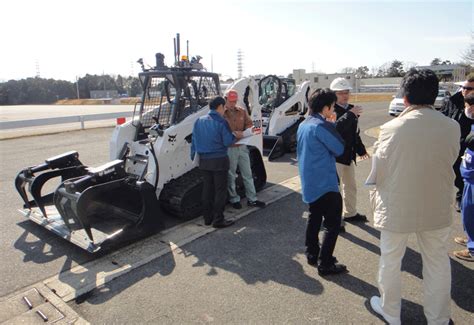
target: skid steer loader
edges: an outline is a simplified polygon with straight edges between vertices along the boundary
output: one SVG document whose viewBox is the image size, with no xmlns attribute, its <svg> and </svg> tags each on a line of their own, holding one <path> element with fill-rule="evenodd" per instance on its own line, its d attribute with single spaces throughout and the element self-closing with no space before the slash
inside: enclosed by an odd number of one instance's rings
<svg viewBox="0 0 474 325">
<path fill-rule="evenodd" d="M 44 163 L 21 170 L 15 180 L 15 186 L 24 202 L 23 214 L 31 220 L 89 252 L 97 252 L 105 245 L 155 232 L 162 227 L 162 209 L 176 217 L 186 220 L 199 216 L 201 211 L 201 196 L 203 179 L 196 162 L 190 159 L 193 123 L 208 112 L 210 99 L 221 94 L 218 75 L 204 70 L 198 58 L 180 60 L 179 33 L 175 42 L 175 65 L 171 67 L 164 66 L 164 55 L 157 53 L 156 58 L 156 67 L 144 70 L 138 75 L 143 89 L 142 101 L 135 105 L 133 117 L 129 122 L 115 127 L 110 142 L 110 162 L 95 168 L 85 166 L 80 162 L 78 153 L 73 151 L 47 159 Z M 266 173 L 262 158 L 262 135 L 249 138 L 251 164 L 256 189 L 260 190 L 266 184 Z M 60 177 L 60 184 L 53 193 L 42 195 L 42 189 L 46 182 Z M 255 127 L 261 127 L 261 112 L 256 108 L 251 115 Z M 255 85 L 250 100 L 252 105 L 258 106 L 258 90 Z"/>
<path fill-rule="evenodd" d="M 284 78 L 279 78 L 273 75 L 270 75 L 263 78 L 259 81 L 259 102 L 261 106 L 263 126 L 264 153 L 268 155 L 269 162 L 283 155 L 287 152 L 292 152 L 296 151 L 296 133 L 299 125 L 305 118 L 308 108 L 308 96 L 310 88 L 310 82 L 306 81 L 297 87 L 294 79 Z"/>
<path fill-rule="evenodd" d="M 243 78 L 228 86 L 227 90 L 233 88 L 238 91 L 242 100 L 238 104 L 242 107 L 246 107 L 250 114 L 254 106 L 261 110 L 262 118 L 263 148 L 264 154 L 268 156 L 268 160 L 271 161 L 283 155 L 287 152 L 294 152 L 296 149 L 296 134 L 298 126 L 305 118 L 308 108 L 308 95 L 310 88 L 310 82 L 306 81 L 297 87 L 294 79 L 284 78 L 280 78 L 274 75 L 268 75 L 261 79 L 247 78 Z M 257 106 L 251 105 L 248 100 L 249 94 L 249 89 L 253 87 L 255 83 L 257 84 L 259 100 Z"/>
</svg>

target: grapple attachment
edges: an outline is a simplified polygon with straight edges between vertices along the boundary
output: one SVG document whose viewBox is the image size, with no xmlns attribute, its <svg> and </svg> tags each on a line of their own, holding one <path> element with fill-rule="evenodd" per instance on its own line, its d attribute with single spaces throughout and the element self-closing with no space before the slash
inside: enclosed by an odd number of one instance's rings
<svg viewBox="0 0 474 325">
<path fill-rule="evenodd" d="M 60 184 L 54 193 L 52 202 L 44 207 L 45 212 L 38 213 L 36 208 L 25 211 L 25 215 L 35 222 L 86 250 L 90 252 L 96 252 L 102 247 L 104 242 L 113 238 L 132 238 L 136 236 L 142 236 L 148 231 L 162 225 L 159 216 L 159 206 L 153 186 L 126 173 L 123 160 L 115 160 L 96 168 L 88 168 L 83 166 L 83 174 L 78 176 L 69 178 Z"/>
<path fill-rule="evenodd" d="M 61 182 L 70 178 L 82 176 L 86 173 L 85 167 L 79 160 L 77 151 L 71 151 L 60 155 L 46 159 L 44 163 L 35 166 L 29 167 L 19 172 L 15 179 L 15 186 L 24 202 L 24 208 L 30 209 L 34 207 L 38 207 L 45 218 L 47 217 L 45 206 L 53 203 L 53 192 L 42 196 L 42 189 L 45 183 L 50 180 L 57 177 L 61 177 Z M 26 186 L 28 184 L 28 191 L 32 197 L 31 201 L 27 193 Z"/>
</svg>

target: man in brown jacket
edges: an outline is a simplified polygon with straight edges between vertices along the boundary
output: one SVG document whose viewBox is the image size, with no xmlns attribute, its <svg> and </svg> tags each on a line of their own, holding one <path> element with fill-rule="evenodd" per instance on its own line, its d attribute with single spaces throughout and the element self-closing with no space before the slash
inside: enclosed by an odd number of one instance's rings
<svg viewBox="0 0 474 325">
<path fill-rule="evenodd" d="M 375 296 L 370 299 L 371 308 L 391 324 L 400 324 L 401 304 L 401 262 L 405 252 L 408 238 L 411 233 L 416 235 L 423 263 L 424 312 L 429 324 L 448 324 L 450 317 L 451 270 L 448 254 L 448 241 L 450 237 L 450 226 L 452 222 L 452 203 L 455 195 L 453 185 L 455 176 L 452 166 L 458 156 L 460 132 L 458 124 L 434 109 L 433 105 L 438 92 L 439 80 L 432 70 L 410 70 L 402 80 L 401 89 L 406 107 L 399 117 L 388 122 L 381 126 L 378 140 L 375 144 L 373 158 L 375 178 L 370 181 L 375 184 L 375 190 L 371 191 L 371 202 L 374 213 L 374 227 L 380 230 L 380 257 L 378 279 L 380 297 Z"/>
<path fill-rule="evenodd" d="M 228 190 L 230 202 L 235 209 L 241 209 L 240 197 L 236 191 L 237 166 L 238 166 L 243 180 L 246 196 L 248 200 L 247 205 L 253 207 L 265 207 L 265 203 L 257 200 L 256 192 L 253 180 L 249 151 L 246 145 L 235 144 L 228 148 L 229 163 L 230 163 L 228 174 Z M 232 89 L 227 91 L 225 96 L 226 102 L 226 110 L 224 116 L 228 123 L 232 131 L 244 131 L 254 126 L 246 110 L 238 106 L 237 107 L 238 94 L 236 90 Z"/>
</svg>

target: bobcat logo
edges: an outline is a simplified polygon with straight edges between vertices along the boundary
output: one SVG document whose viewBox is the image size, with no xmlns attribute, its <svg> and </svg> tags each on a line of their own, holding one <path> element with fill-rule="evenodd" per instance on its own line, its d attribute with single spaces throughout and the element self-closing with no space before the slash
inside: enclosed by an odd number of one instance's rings
<svg viewBox="0 0 474 325">
<path fill-rule="evenodd" d="M 176 140 L 177 134 L 173 135 L 168 135 L 168 142 L 169 142 L 173 145 L 175 144 L 173 143 L 177 141 Z"/>
</svg>

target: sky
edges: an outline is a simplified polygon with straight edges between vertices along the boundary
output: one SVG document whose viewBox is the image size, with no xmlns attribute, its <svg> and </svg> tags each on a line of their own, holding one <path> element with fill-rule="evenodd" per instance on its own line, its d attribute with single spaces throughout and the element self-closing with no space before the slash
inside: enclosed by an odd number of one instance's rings
<svg viewBox="0 0 474 325">
<path fill-rule="evenodd" d="M 173 37 L 180 32 L 182 55 L 189 39 L 190 56 L 200 55 L 206 70 L 237 78 L 237 53 L 240 48 L 243 54 L 243 75 L 265 74 L 288 75 L 295 69 L 331 73 L 339 72 L 342 68 L 366 66 L 371 70 L 396 59 L 414 65 L 427 65 L 436 57 L 458 63 L 462 54 L 473 42 L 473 1 L 290 1 L 241 0 L 237 1 L 183 0 L 170 1 L 118 0 L 113 1 L 95 0 L 0 0 L 2 44 L 0 52 L 0 81 L 33 77 L 39 72 L 40 77 L 73 81 L 86 74 L 137 75 L 140 70 L 137 59 L 142 58 L 151 66 L 155 65 L 155 52 L 165 54 L 165 64 L 173 65 Z"/>
</svg>

